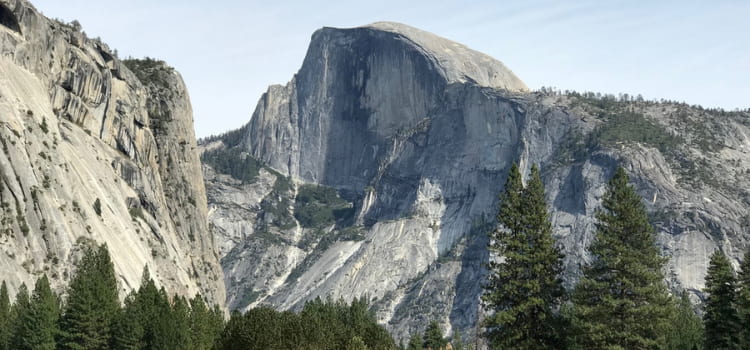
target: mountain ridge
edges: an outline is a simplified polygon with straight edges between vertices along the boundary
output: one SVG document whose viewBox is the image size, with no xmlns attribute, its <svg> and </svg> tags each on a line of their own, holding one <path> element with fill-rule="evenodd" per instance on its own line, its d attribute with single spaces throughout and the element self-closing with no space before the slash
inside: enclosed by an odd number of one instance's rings
<svg viewBox="0 0 750 350">
<path fill-rule="evenodd" d="M 423 51 L 387 32 L 385 37 L 368 29 L 326 29 L 315 32 L 301 69 L 286 86 L 273 86 L 262 96 L 250 122 L 232 134 L 230 143 L 216 138 L 210 147 L 216 152 L 231 150 L 238 159 L 256 159 L 259 165 L 258 179 L 239 182 L 203 163 L 213 227 L 221 244 L 229 307 L 240 308 L 264 304 L 291 310 L 318 296 L 352 298 L 367 295 L 374 299 L 375 311 L 397 338 L 406 339 L 436 318 L 449 333 L 457 329 L 473 337 L 483 313 L 479 299 L 487 254 L 485 233 L 493 227 L 497 198 L 510 164 L 517 161 L 525 174 L 534 163 L 542 168 L 556 238 L 564 248 L 566 285 L 570 287 L 588 258 L 586 248 L 595 228 L 594 215 L 607 181 L 616 167 L 623 166 L 644 198 L 658 231 L 658 241 L 665 255 L 671 256 L 667 283 L 674 289 L 690 289 L 696 301 L 700 296 L 709 251 L 718 248 L 739 259 L 747 243 L 748 193 L 727 193 L 727 182 L 748 183 L 750 120 L 746 112 L 715 112 L 678 104 L 549 91 L 525 92 L 482 86 L 475 81 L 453 81 L 435 70 L 434 62 Z M 310 184 L 329 186 L 354 207 L 353 217 L 322 222 L 322 226 L 306 227 L 296 217 L 303 208 L 297 201 L 299 189 Z M 281 190 L 275 189 L 277 181 L 293 184 Z"/>
</svg>

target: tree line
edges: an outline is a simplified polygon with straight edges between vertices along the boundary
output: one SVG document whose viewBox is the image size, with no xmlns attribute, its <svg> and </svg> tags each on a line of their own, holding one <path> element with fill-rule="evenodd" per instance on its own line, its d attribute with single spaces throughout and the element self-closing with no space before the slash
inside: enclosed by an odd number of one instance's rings
<svg viewBox="0 0 750 350">
<path fill-rule="evenodd" d="M 51 290 L 47 275 L 39 276 L 31 293 L 23 283 L 17 291 L 14 303 L 10 303 L 8 289 L 4 280 L 0 286 L 0 350 L 90 350 L 108 349 L 127 350 L 144 349 L 205 350 L 212 349 L 215 342 L 220 336 L 224 325 L 223 312 L 216 306 L 210 309 L 199 294 L 190 300 L 177 295 L 170 297 L 163 287 L 159 290 L 145 267 L 140 288 L 127 296 L 122 304 L 119 299 L 117 284 L 113 266 L 106 245 L 87 249 L 77 267 L 77 272 L 67 288 L 67 297 L 64 301 Z"/>
<path fill-rule="evenodd" d="M 158 288 L 151 278 L 147 266 L 144 270 L 140 288 L 131 292 L 121 303 L 118 297 L 117 281 L 106 244 L 94 249 L 88 249 L 77 266 L 77 272 L 67 288 L 67 297 L 64 301 L 53 292 L 45 274 L 38 278 L 32 292 L 22 283 L 16 294 L 15 301 L 11 304 L 6 283 L 0 284 L 0 350 L 105 350 L 164 350 L 341 349 L 396 349 L 395 342 L 388 332 L 378 324 L 365 297 L 351 302 L 316 299 L 307 303 L 299 313 L 287 311 L 280 312 L 268 307 L 262 307 L 249 310 L 243 314 L 235 311 L 226 323 L 223 312 L 217 305 L 210 309 L 199 294 L 191 299 L 176 295 L 170 297 L 164 288 Z"/>
<path fill-rule="evenodd" d="M 552 237 L 548 210 L 544 200 L 544 189 L 538 168 L 533 166 L 525 187 L 518 167 L 514 164 L 511 168 L 500 201 L 498 217 L 499 227 L 490 234 L 489 249 L 494 257 L 488 265 L 489 274 L 482 300 L 491 312 L 483 324 L 492 349 L 667 349 L 671 350 L 716 349 L 750 349 L 750 264 L 750 253 L 744 258 L 737 278 L 727 257 L 718 250 L 712 255 L 706 277 L 704 314 L 702 320 L 696 313 L 685 291 L 679 296 L 671 295 L 664 281 L 663 268 L 668 259 L 661 255 L 644 204 L 633 188 L 624 170 L 620 167 L 609 182 L 596 216 L 597 222 L 594 238 L 588 248 L 592 260 L 582 268 L 580 279 L 572 291 L 565 291 L 561 278 L 563 255 Z"/>
<path fill-rule="evenodd" d="M 216 345 L 216 350 L 289 350 L 302 349 L 379 350 L 396 349 L 395 342 L 386 329 L 378 324 L 374 314 L 370 309 L 367 298 L 355 298 L 350 304 L 341 300 L 335 301 L 329 298 L 325 300 L 317 298 L 306 303 L 299 313 L 288 311 L 281 312 L 269 307 L 253 308 L 244 313 L 234 312 L 228 322 L 221 337 Z"/>
</svg>

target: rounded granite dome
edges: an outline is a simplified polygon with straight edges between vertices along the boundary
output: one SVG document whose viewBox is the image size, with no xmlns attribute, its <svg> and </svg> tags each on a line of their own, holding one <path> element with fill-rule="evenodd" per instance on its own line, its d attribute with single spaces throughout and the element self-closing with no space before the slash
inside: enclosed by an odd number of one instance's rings
<svg viewBox="0 0 750 350">
<path fill-rule="evenodd" d="M 478 85 L 515 91 L 526 92 L 529 88 L 515 74 L 500 61 L 488 55 L 471 49 L 466 46 L 431 33 L 404 24 L 393 22 L 377 22 L 357 28 L 365 28 L 397 34 L 408 40 L 436 62 L 438 67 L 442 69 L 442 73 L 449 82 L 474 82 Z"/>
</svg>

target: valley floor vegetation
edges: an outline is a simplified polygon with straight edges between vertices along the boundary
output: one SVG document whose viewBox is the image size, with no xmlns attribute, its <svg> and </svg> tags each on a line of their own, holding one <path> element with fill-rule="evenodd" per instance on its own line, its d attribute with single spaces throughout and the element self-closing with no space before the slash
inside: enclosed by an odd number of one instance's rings
<svg viewBox="0 0 750 350">
<path fill-rule="evenodd" d="M 489 315 L 482 322 L 483 336 L 491 349 L 664 349 L 669 350 L 750 349 L 750 254 L 746 255 L 736 276 L 728 257 L 719 251 L 712 255 L 706 277 L 703 317 L 699 317 L 685 291 L 679 296 L 672 295 L 665 284 L 662 269 L 667 259 L 661 255 L 642 200 L 631 186 L 624 170 L 618 169 L 609 183 L 598 214 L 595 238 L 589 247 L 591 262 L 582 268 L 581 278 L 572 290 L 565 290 L 561 276 L 563 256 L 554 240 L 539 169 L 534 165 L 525 186 L 518 166 L 511 167 L 500 201 L 497 229 L 490 233 L 488 275 L 482 300 Z M 390 349 L 474 349 L 474 344 L 465 344 L 459 332 L 446 339 L 438 321 L 430 322 L 425 331 L 398 345 L 384 327 L 378 324 L 366 297 L 349 302 L 317 299 L 307 302 L 299 312 L 279 311 L 269 307 L 254 308 L 242 313 L 235 310 L 227 321 L 219 306 L 209 307 L 200 295 L 187 299 L 158 288 L 145 267 L 140 288 L 131 292 L 122 303 L 119 299 L 117 282 L 107 246 L 88 249 L 82 258 L 63 298 L 53 293 L 46 275 L 39 277 L 32 292 L 22 284 L 11 304 L 5 281 L 0 287 L 0 350 L 87 350 L 91 349 L 142 350 L 339 349 L 343 350 Z"/>
<path fill-rule="evenodd" d="M 25 285 L 21 285 L 12 304 L 5 281 L 0 287 L 0 350 L 101 350 L 105 349 L 126 350 L 164 350 L 341 349 L 396 349 L 395 342 L 386 330 L 378 324 L 365 299 L 356 299 L 350 303 L 318 299 L 308 302 L 300 313 L 277 311 L 267 307 L 254 308 L 244 313 L 236 312 L 225 322 L 224 313 L 217 305 L 210 309 L 199 294 L 189 300 L 177 295 L 169 296 L 163 287 L 159 290 L 151 278 L 148 269 L 144 269 L 141 286 L 120 302 L 114 269 L 106 245 L 87 251 L 77 267 L 77 273 L 71 281 L 64 301 L 52 291 L 47 277 L 43 275 L 38 279 L 31 294 Z"/>
</svg>

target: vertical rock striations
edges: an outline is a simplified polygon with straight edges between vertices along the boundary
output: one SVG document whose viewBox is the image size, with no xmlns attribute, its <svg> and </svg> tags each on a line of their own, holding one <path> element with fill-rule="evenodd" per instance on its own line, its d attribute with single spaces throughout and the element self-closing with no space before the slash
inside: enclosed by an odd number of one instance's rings
<svg viewBox="0 0 750 350">
<path fill-rule="evenodd" d="M 161 62 L 150 60 L 121 61 L 101 40 L 87 38 L 78 27 L 45 18 L 25 0 L 1 0 L 0 6 L 0 135 L 4 152 L 0 153 L 0 201 L 2 208 L 0 235 L 0 270 L 13 291 L 22 282 L 29 284 L 41 273 L 46 273 L 58 288 L 74 273 L 71 269 L 82 248 L 93 243 L 106 243 L 109 247 L 123 293 L 139 286 L 141 271 L 147 263 L 156 280 L 171 292 L 182 294 L 202 293 L 213 301 L 222 302 L 225 297 L 220 268 L 206 219 L 205 193 L 196 148 L 191 109 L 186 89 L 179 75 Z"/>
</svg>

